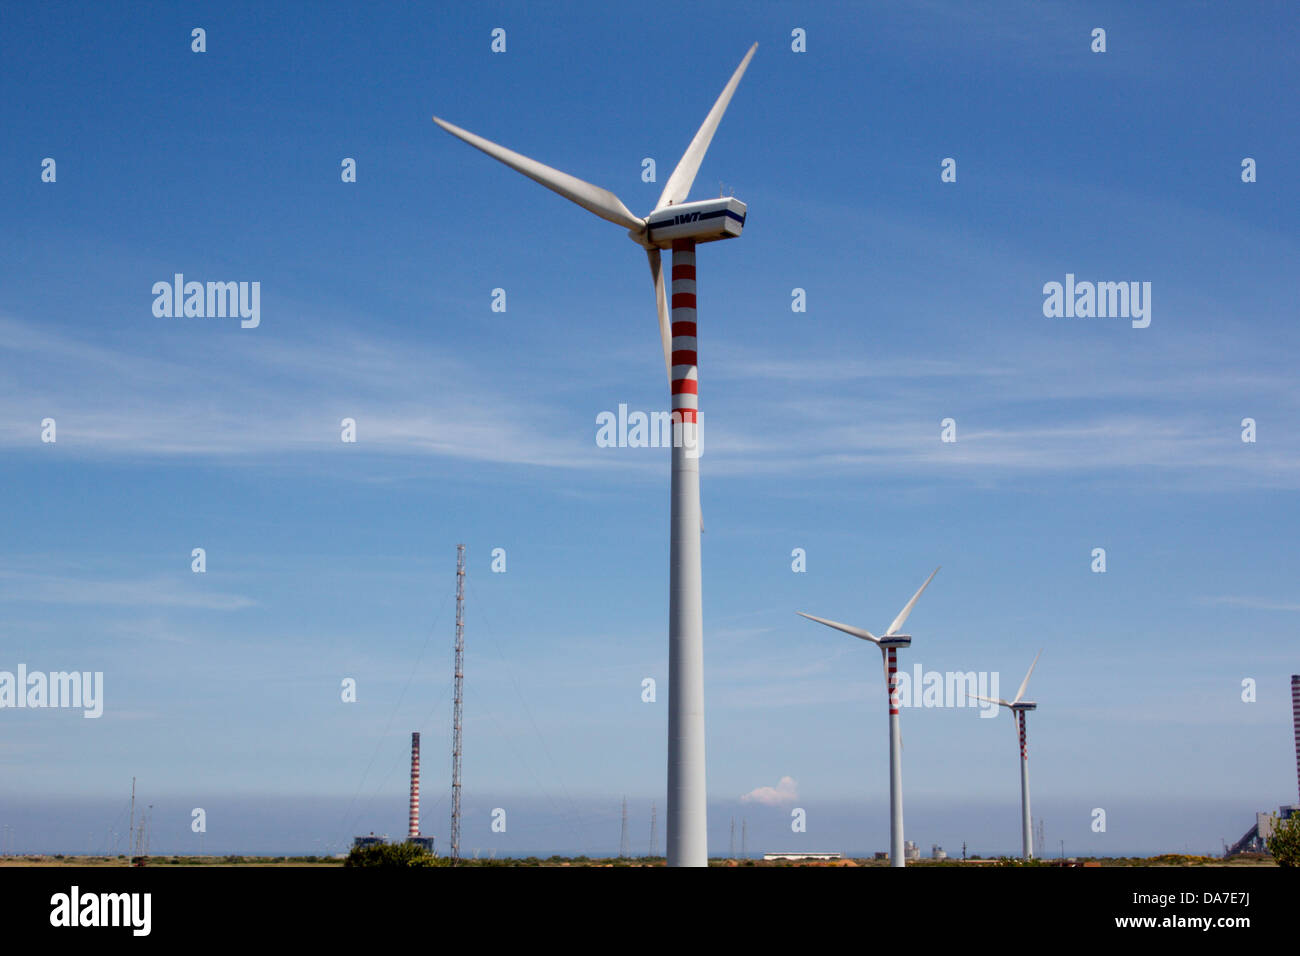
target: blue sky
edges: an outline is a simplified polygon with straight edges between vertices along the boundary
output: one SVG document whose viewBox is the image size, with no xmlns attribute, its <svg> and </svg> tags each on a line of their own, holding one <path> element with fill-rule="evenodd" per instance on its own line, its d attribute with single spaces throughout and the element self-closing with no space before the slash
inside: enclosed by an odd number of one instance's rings
<svg viewBox="0 0 1300 956">
<path fill-rule="evenodd" d="M 0 669 L 104 671 L 106 713 L 0 710 L 0 809 L 34 850 L 103 847 L 136 775 L 163 849 L 197 849 L 190 808 L 209 808 L 206 848 L 310 850 L 368 831 L 403 833 L 408 733 L 424 732 L 426 831 L 446 836 L 455 543 L 468 544 L 465 845 L 507 852 L 617 850 L 619 798 L 627 793 L 640 832 L 657 798 L 662 832 L 665 754 L 668 462 L 666 450 L 596 447 L 599 412 L 667 406 L 650 284 L 641 251 L 613 227 L 461 144 L 429 122 L 433 114 L 609 189 L 643 215 L 749 43 L 761 44 L 697 177 L 692 199 L 732 190 L 750 206 L 743 240 L 700 247 L 699 266 L 706 675 L 711 850 L 726 850 L 730 816 L 749 820 L 752 849 L 800 846 L 868 851 L 887 846 L 887 757 L 882 677 L 873 649 L 794 617 L 797 610 L 883 628 L 933 567 L 944 566 L 912 615 L 904 668 L 998 671 L 1009 695 L 1040 646 L 1029 741 L 1035 816 L 1073 853 L 1211 849 L 1240 835 L 1257 811 L 1296 799 L 1287 678 L 1299 669 L 1295 549 L 1300 452 L 1296 385 L 1296 15 L 1286 4 L 928 4 L 668 4 L 646 9 L 494 4 L 470 8 L 228 5 L 44 5 L 4 11 L 0 210 L 0 450 L 8 508 L 0 541 Z M 946 707 L 903 711 L 908 838 L 999 851 L 1019 847 L 1018 781 L 1011 721 Z M 153 283 L 186 278 L 261 282 L 261 323 L 153 316 Z M 1078 279 L 1152 283 L 1152 321 L 1044 318 L 1042 284 Z M 798 800 L 769 806 L 741 796 L 793 777 Z M 791 806 L 808 810 L 808 833 L 789 832 Z M 512 813 L 505 835 L 487 829 L 495 806 Z M 358 442 L 340 442 L 341 418 L 357 419 Z M 957 159 L 957 183 L 940 183 L 942 158 Z M 1093 807 L 1108 808 L 1108 832 L 1091 832 Z M 1258 182 L 1240 182 L 1241 158 L 1257 160 Z M 1089 51 L 1092 28 L 1107 29 L 1107 53 Z M 642 678 L 659 680 L 657 703 L 641 702 Z M 357 183 L 340 182 L 342 158 L 357 159 Z M 39 441 L 43 418 L 57 420 L 57 444 Z M 207 573 L 190 572 L 192 548 L 206 548 Z M 207 29 L 207 53 L 190 52 L 194 26 Z M 357 703 L 340 701 L 342 678 L 358 681 Z M 658 183 L 641 182 L 642 158 L 656 159 Z M 57 182 L 40 182 L 42 158 L 57 160 Z M 1107 549 L 1106 574 L 1089 570 L 1094 547 Z M 1241 442 L 1242 418 L 1257 420 L 1258 441 Z M 793 28 L 807 30 L 807 53 L 790 51 Z M 506 29 L 506 53 L 489 51 L 494 27 Z M 807 573 L 791 572 L 792 549 L 806 549 Z M 957 443 L 939 441 L 946 417 L 957 420 Z"/>
</svg>

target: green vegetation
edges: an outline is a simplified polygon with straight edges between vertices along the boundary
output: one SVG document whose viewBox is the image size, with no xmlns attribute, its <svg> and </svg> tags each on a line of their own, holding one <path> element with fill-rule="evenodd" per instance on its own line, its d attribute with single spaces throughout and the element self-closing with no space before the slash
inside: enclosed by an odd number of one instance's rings
<svg viewBox="0 0 1300 956">
<path fill-rule="evenodd" d="M 446 858 L 436 857 L 426 851 L 423 847 L 409 843 L 401 843 L 389 844 L 385 843 L 362 847 L 354 847 L 344 862 L 344 867 L 423 867 L 446 866 L 451 862 Z"/>
<path fill-rule="evenodd" d="M 1266 840 L 1267 848 L 1274 858 L 1278 866 L 1290 868 L 1300 867 L 1300 814 L 1294 814 L 1288 819 L 1280 821 L 1275 813 L 1273 816 L 1274 822 L 1272 834 Z"/>
</svg>

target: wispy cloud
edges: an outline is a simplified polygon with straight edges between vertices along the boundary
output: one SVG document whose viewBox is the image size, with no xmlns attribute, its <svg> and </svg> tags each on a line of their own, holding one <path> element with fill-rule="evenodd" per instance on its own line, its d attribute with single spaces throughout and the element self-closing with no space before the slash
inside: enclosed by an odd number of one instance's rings
<svg viewBox="0 0 1300 956">
<path fill-rule="evenodd" d="M 29 602 L 63 605 L 92 605 L 138 607 L 169 607 L 214 610 L 240 610 L 255 606 L 258 602 L 242 595 L 202 590 L 181 583 L 173 578 L 157 577 L 142 579 L 125 579 L 81 578 L 0 570 L 0 602 L 20 603 Z"/>
<path fill-rule="evenodd" d="M 1237 607 L 1258 610 L 1265 610 L 1289 612 L 1300 612 L 1300 602 L 1292 602 L 1245 596 L 1216 596 L 1202 598 L 1197 602 L 1205 605 Z"/>
<path fill-rule="evenodd" d="M 1216 344 L 1186 336 L 1152 368 L 1147 353 L 1128 342 L 1088 340 L 1063 354 L 1056 339 L 1024 345 L 1019 352 L 944 358 L 895 354 L 873 358 L 764 353 L 748 347 L 721 346 L 708 372 L 715 387 L 704 412 L 704 455 L 710 475 L 781 476 L 816 469 L 817 475 L 914 476 L 928 480 L 976 483 L 1006 476 L 1094 477 L 1142 471 L 1166 487 L 1295 487 L 1300 484 L 1300 448 L 1267 424 L 1299 411 L 1290 373 L 1244 344 L 1230 361 Z M 183 336 L 148 352 L 88 342 L 20 320 L 0 318 L 0 348 L 14 372 L 0 390 L 8 414 L 0 422 L 0 446 L 40 451 L 39 422 L 48 415 L 58 420 L 58 454 L 110 457 L 221 457 L 231 464 L 259 460 L 289 465 L 308 454 L 352 454 L 339 437 L 342 418 L 356 419 L 358 457 L 387 456 L 573 470 L 612 469 L 658 479 L 668 454 L 662 449 L 597 449 L 593 390 L 608 394 L 608 382 L 581 393 L 553 388 L 549 369 L 499 374 L 494 356 L 466 357 L 426 344 L 381 340 L 349 330 L 321 329 L 311 343 L 206 336 L 201 349 Z M 1241 443 L 1239 421 L 1248 415 L 1261 417 L 1259 442 Z M 940 442 L 940 419 L 955 418 L 957 442 Z"/>
</svg>

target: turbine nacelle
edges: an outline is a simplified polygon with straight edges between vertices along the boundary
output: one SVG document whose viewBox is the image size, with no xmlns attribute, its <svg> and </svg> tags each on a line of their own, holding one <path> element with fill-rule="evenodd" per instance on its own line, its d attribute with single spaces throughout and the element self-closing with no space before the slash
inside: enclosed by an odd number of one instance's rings
<svg viewBox="0 0 1300 956">
<path fill-rule="evenodd" d="M 1036 709 L 1037 705 L 1036 702 L 1028 701 L 1022 701 L 1015 703 L 1009 704 L 1010 709 L 1014 711 L 1028 711 Z"/>
<path fill-rule="evenodd" d="M 670 249 L 675 239 L 689 239 L 698 244 L 740 236 L 746 219 L 746 205 L 733 197 L 721 198 L 666 206 L 655 210 L 647 217 L 644 231 L 629 231 L 629 235 L 637 242 L 648 248 Z"/>
<path fill-rule="evenodd" d="M 899 648 L 909 647 L 912 639 L 910 635 L 902 634 L 886 635 L 878 640 L 879 647 L 886 648 L 892 647 Z"/>
</svg>

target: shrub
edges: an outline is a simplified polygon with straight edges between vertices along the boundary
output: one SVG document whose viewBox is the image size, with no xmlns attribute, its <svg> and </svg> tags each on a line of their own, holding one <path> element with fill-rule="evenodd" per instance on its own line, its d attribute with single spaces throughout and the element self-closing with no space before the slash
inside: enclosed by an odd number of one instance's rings
<svg viewBox="0 0 1300 956">
<path fill-rule="evenodd" d="M 1279 820 L 1275 813 L 1273 831 L 1266 841 L 1267 847 L 1279 866 L 1289 868 L 1300 867 L 1300 813 L 1293 813 L 1287 820 Z"/>
<path fill-rule="evenodd" d="M 380 844 L 364 847 L 354 847 L 344 862 L 344 867 L 427 867 L 448 865 L 449 861 L 429 854 L 423 847 L 408 843 L 397 843 L 393 844 Z"/>
</svg>

